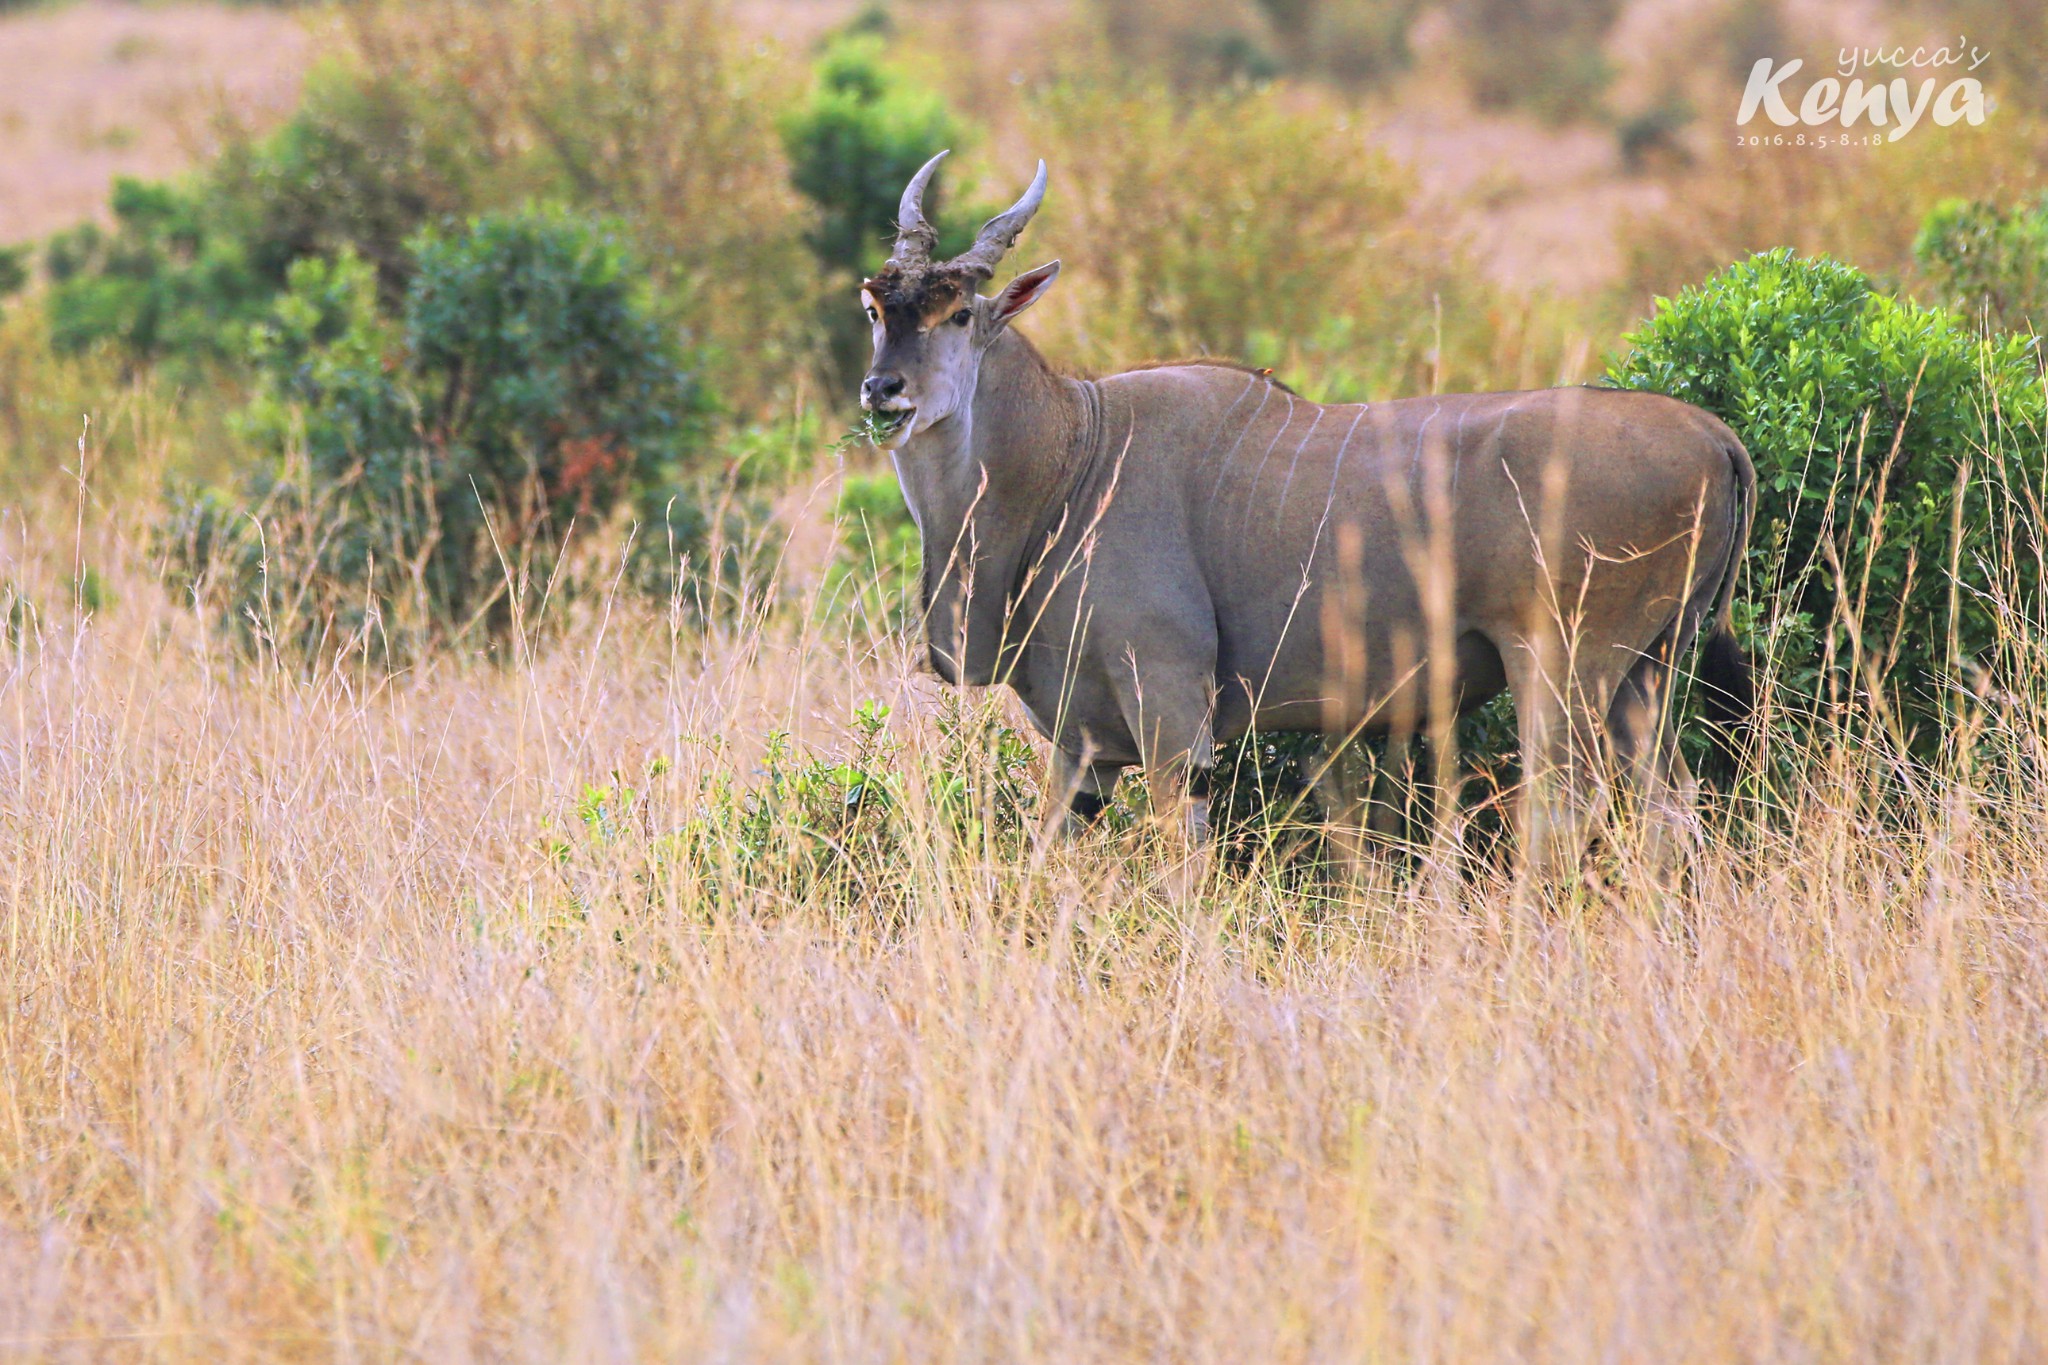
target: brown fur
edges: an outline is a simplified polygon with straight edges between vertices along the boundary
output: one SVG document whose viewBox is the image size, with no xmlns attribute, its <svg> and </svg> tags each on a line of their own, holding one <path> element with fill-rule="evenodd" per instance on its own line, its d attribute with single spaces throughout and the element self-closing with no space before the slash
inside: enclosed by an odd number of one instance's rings
<svg viewBox="0 0 2048 1365">
<path fill-rule="evenodd" d="M 947 264 L 905 263 L 891 261 L 861 286 L 872 295 L 887 317 L 908 319 L 922 323 L 943 312 L 949 311 L 973 293 L 980 277 L 974 272 Z"/>
<path fill-rule="evenodd" d="M 1013 329 L 995 335 L 977 363 L 970 422 L 931 421 L 895 448 L 906 499 L 918 514 L 926 577 L 926 645 L 947 682 L 1009 684 L 1055 750 L 1051 789 L 1104 796 L 1124 768 L 1143 767 L 1162 810 L 1184 790 L 1199 826 L 1199 771 L 1213 763 L 1216 743 L 1250 732 L 1321 731 L 1334 737 L 1423 735 L 1504 689 L 1512 692 L 1528 771 L 1520 812 L 1529 866 L 1545 875 L 1570 871 L 1608 794 L 1603 769 L 1634 789 L 1645 812 L 1645 855 L 1662 868 L 1690 839 L 1693 784 L 1664 711 L 1673 665 L 1708 623 L 1723 623 L 1750 518 L 1754 472 L 1738 440 L 1713 416 L 1657 395 L 1583 388 L 1317 405 L 1280 391 L 1260 369 L 1210 361 L 1142 367 L 1092 380 L 1062 377 Z"/>
</svg>

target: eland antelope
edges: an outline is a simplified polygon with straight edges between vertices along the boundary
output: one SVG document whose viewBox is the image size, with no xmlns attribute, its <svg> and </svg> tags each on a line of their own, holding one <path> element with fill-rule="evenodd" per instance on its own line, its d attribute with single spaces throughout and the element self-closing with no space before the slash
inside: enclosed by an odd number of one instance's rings
<svg viewBox="0 0 2048 1365">
<path fill-rule="evenodd" d="M 1323 405 L 1305 400 L 1266 372 L 1203 359 L 1084 378 L 1054 369 L 1012 324 L 1055 285 L 1059 261 L 1028 269 L 988 296 L 980 292 L 1044 199 L 1047 171 L 960 256 L 940 261 L 921 203 L 942 152 L 919 170 L 901 197 L 893 256 L 861 289 L 874 347 L 859 399 L 876 419 L 922 541 L 926 641 L 932 667 L 952 684 L 1009 684 L 1054 750 L 1053 780 L 1075 825 L 1095 817 L 1122 771 L 1142 765 L 1158 802 L 1183 801 L 1190 826 L 1202 828 L 1215 745 L 1251 730 L 1413 734 L 1510 690 L 1529 779 L 1519 819 L 1528 866 L 1550 872 L 1576 862 L 1613 773 L 1628 780 L 1666 834 L 1689 826 L 1693 791 L 1666 712 L 1671 670 L 1707 626 L 1701 675 L 1730 720 L 1750 687 L 1727 617 L 1755 498 L 1753 465 L 1735 434 L 1715 416 L 1664 396 L 1581 387 Z"/>
</svg>

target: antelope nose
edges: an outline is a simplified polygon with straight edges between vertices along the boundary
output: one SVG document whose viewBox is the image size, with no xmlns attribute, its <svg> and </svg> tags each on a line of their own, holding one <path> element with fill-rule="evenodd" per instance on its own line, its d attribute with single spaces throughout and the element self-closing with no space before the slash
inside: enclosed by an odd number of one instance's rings
<svg viewBox="0 0 2048 1365">
<path fill-rule="evenodd" d="M 905 387 L 905 381 L 901 375 L 888 372 L 869 374 L 862 383 L 861 398 L 863 406 L 872 409 L 877 408 L 900 395 Z"/>
</svg>

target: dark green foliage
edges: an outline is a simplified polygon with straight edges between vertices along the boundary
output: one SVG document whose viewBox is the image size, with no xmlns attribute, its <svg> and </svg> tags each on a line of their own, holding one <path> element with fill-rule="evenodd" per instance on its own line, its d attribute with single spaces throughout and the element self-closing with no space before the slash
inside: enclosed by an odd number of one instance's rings
<svg viewBox="0 0 2048 1365">
<path fill-rule="evenodd" d="M 884 65 L 885 41 L 869 34 L 836 38 L 819 57 L 807 102 L 788 112 L 779 123 L 794 186 L 817 208 L 817 219 L 809 241 L 827 271 L 868 271 L 886 254 L 902 189 L 923 163 L 940 150 L 960 147 L 964 128 L 936 92 L 914 86 Z M 928 190 L 924 202 L 926 217 L 941 230 L 941 248 L 964 247 L 968 225 L 945 213 L 947 197 L 943 179 Z"/>
<path fill-rule="evenodd" d="M 274 303 L 267 321 L 254 329 L 251 346 L 261 379 L 258 393 L 244 417 L 245 428 L 261 444 L 279 453 L 294 446 L 306 454 L 314 477 L 323 481 L 341 474 L 357 461 L 387 460 L 412 447 L 419 423 L 412 392 L 400 372 L 401 327 L 379 311 L 373 270 L 351 251 L 331 260 L 315 257 L 296 262 L 288 272 L 286 292 Z"/>
<path fill-rule="evenodd" d="M 262 488 L 274 514 L 300 513 L 320 519 L 316 568 L 337 585 L 337 601 L 373 599 L 424 629 L 448 632 L 480 620 L 498 634 L 514 623 L 514 605 L 535 606 L 572 522 L 599 520 L 639 494 L 659 520 L 661 499 L 697 446 L 705 401 L 616 224 L 539 209 L 480 217 L 459 230 L 427 230 L 412 241 L 413 275 L 398 319 L 381 314 L 374 270 L 355 254 L 302 260 L 290 269 L 288 290 L 253 334 L 259 388 L 243 420 L 249 436 L 283 462 Z"/>
<path fill-rule="evenodd" d="M 1218 745 L 1212 785 L 1211 816 L 1226 862 L 1234 866 L 1286 866 L 1308 884 L 1342 870 L 1327 835 L 1331 822 L 1362 825 L 1385 855 L 1410 854 L 1431 840 L 1439 809 L 1426 739 L 1397 744 L 1385 735 L 1360 736 L 1339 753 L 1336 741 L 1318 733 L 1255 733 Z M 1457 797 L 1464 849 L 1486 861 L 1505 853 L 1508 795 L 1522 779 L 1512 698 L 1504 692 L 1458 719 L 1453 736 L 1454 766 L 1447 776 Z"/>
<path fill-rule="evenodd" d="M 854 748 L 839 760 L 801 754 L 782 731 L 769 735 L 759 785 L 745 792 L 724 784 L 715 789 L 705 814 L 682 830 L 679 842 L 684 855 L 711 866 L 729 862 L 747 882 L 769 885 L 792 894 L 804 895 L 823 883 L 844 892 L 853 890 L 864 877 L 884 870 L 898 852 L 902 833 L 895 809 L 901 799 L 902 779 L 893 769 L 894 746 L 884 735 L 890 708 L 870 701 L 856 709 Z"/>
<path fill-rule="evenodd" d="M 1314 862 L 1327 855 L 1316 827 L 1326 813 L 1316 785 L 1328 763 L 1332 746 L 1320 733 L 1252 733 L 1218 746 L 1211 781 L 1211 820 L 1227 862 L 1234 867 L 1248 866 L 1256 859 L 1278 865 L 1305 858 Z"/>
<path fill-rule="evenodd" d="M 1625 169 L 1633 173 L 1643 171 L 1660 162 L 1680 165 L 1689 164 L 1691 157 L 1683 141 L 1683 132 L 1695 119 L 1695 111 L 1689 102 L 1679 99 L 1667 99 L 1621 121 L 1615 130 Z"/>
<path fill-rule="evenodd" d="M 1780 249 L 1751 258 L 1659 305 L 1608 377 L 1621 386 L 1662 392 L 1701 406 L 1728 421 L 1749 449 L 1758 471 L 1758 508 L 1747 561 L 1747 609 L 1737 617 L 1757 646 L 1770 646 L 1794 709 L 1859 693 L 1870 676 L 1887 676 L 1901 736 L 1924 749 L 1938 743 L 1951 683 L 1997 669 L 2016 618 L 2038 620 L 2043 399 L 2038 355 L 2031 337 L 1980 338 L 1958 315 L 1883 296 L 1853 267 Z"/>
<path fill-rule="evenodd" d="M 449 117 L 424 118 L 417 95 L 398 83 L 331 68 L 315 70 L 299 108 L 287 123 L 263 139 L 231 141 L 206 172 L 202 188 L 207 209 L 241 238 L 255 274 L 276 288 L 294 260 L 352 251 L 376 268 L 382 303 L 394 308 L 402 297 L 413 267 L 408 242 L 422 226 L 464 214 L 478 204 L 475 138 L 452 135 Z"/>
<path fill-rule="evenodd" d="M 2007 210 L 1993 203 L 1950 199 L 1939 203 L 1926 217 L 1913 245 L 1915 259 L 1943 293 L 1943 301 L 1998 330 L 2037 331 L 2048 321 L 2048 194 Z"/>
<path fill-rule="evenodd" d="M 217 212 L 202 189 L 122 178 L 116 180 L 111 205 L 116 222 L 111 232 L 89 223 L 52 237 L 44 261 L 52 283 L 47 305 L 52 344 L 60 351 L 77 352 L 102 342 L 114 342 L 131 360 L 150 361 L 171 354 L 209 361 L 233 354 L 250 323 L 258 319 L 283 278 L 267 279 L 252 260 L 245 242 Z"/>
<path fill-rule="evenodd" d="M 872 0 L 842 25 L 839 30 L 840 34 L 847 36 L 870 36 L 882 39 L 894 37 L 898 31 L 896 23 L 886 5 L 879 0 Z"/>
<path fill-rule="evenodd" d="M 970 855 L 1016 854 L 1037 818 L 1036 762 L 1030 740 L 1001 721 L 995 708 L 951 697 L 939 719 L 940 751 L 906 763 L 901 744 L 889 734 L 890 707 L 870 699 L 855 707 L 850 741 L 837 754 L 805 750 L 785 732 L 772 732 L 750 781 L 740 781 L 712 767 L 684 791 L 673 791 L 669 765 L 659 760 L 647 772 L 648 791 L 636 790 L 615 773 L 610 784 L 587 787 L 574 809 L 573 837 L 549 837 L 546 849 L 567 868 L 584 852 L 603 852 L 628 841 L 644 840 L 652 876 L 689 879 L 694 903 L 715 905 L 737 887 L 768 892 L 779 900 L 825 899 L 871 914 L 901 913 L 906 897 L 904 876 L 931 847 L 928 832 L 939 830 Z M 667 786 L 691 813 L 678 823 L 667 819 L 657 789 Z"/>
<path fill-rule="evenodd" d="M 870 332 L 855 298 L 853 283 L 878 266 L 891 247 L 898 202 L 908 180 L 937 151 L 961 148 L 966 131 L 936 92 L 915 86 L 885 66 L 885 41 L 869 32 L 837 36 L 820 55 L 807 101 L 783 115 L 779 126 L 794 186 L 811 203 L 816 215 L 807 237 L 826 284 L 818 308 L 835 382 L 848 383 L 866 367 Z M 942 173 L 926 190 L 923 212 L 939 232 L 941 253 L 957 252 L 970 244 L 978 218 L 950 210 L 949 177 Z"/>
<path fill-rule="evenodd" d="M 538 477 L 552 522 L 608 511 L 632 488 L 651 485 L 692 436 L 701 399 L 620 226 L 547 210 L 485 215 L 458 232 L 429 230 L 413 243 L 418 268 L 405 302 L 405 342 L 415 391 L 434 400 L 424 410 L 426 430 L 456 481 L 476 480 L 490 498 L 509 500 L 515 488 Z"/>
<path fill-rule="evenodd" d="M 89 224 L 57 235 L 49 241 L 44 260 L 53 284 L 48 303 L 52 342 L 66 352 L 111 342 L 133 361 L 213 362 L 241 358 L 251 325 L 265 317 L 297 260 L 351 251 L 375 265 L 384 303 L 395 307 L 409 279 L 408 239 L 425 223 L 465 206 L 469 173 L 457 148 L 430 146 L 405 91 L 323 70 L 313 77 L 300 110 L 281 129 L 261 140 L 231 142 L 221 157 L 192 179 L 176 183 L 117 179 L 111 205 L 116 221 L 111 233 Z"/>
<path fill-rule="evenodd" d="M 0 248 L 0 300 L 4 300 L 23 289 L 29 281 L 30 248 L 19 246 L 11 248 Z"/>
<path fill-rule="evenodd" d="M 999 703 L 973 702 L 956 693 L 946 699 L 937 724 L 944 743 L 940 773 L 931 790 L 936 810 L 956 839 L 985 847 L 999 841 L 1015 845 L 1041 816 L 1041 798 L 1036 775 L 1039 767 L 1032 738 L 1001 720 Z"/>
</svg>

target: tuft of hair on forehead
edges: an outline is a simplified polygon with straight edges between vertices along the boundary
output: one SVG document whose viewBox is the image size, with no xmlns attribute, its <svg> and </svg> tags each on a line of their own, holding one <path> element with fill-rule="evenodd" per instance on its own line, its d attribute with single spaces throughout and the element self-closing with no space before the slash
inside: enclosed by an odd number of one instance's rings
<svg viewBox="0 0 2048 1365">
<path fill-rule="evenodd" d="M 904 263 L 891 261 L 861 286 L 872 294 L 885 314 L 922 320 L 943 309 L 949 309 L 973 295 L 980 278 L 975 272 L 948 264 Z"/>
</svg>

